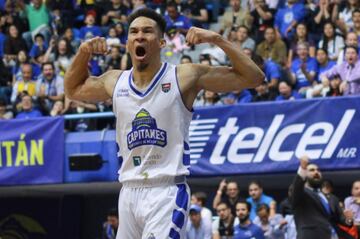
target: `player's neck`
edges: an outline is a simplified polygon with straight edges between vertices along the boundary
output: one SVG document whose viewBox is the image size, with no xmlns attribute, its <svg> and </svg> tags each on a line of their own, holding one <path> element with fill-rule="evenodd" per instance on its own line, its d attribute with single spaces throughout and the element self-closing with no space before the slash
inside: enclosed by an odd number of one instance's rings
<svg viewBox="0 0 360 239">
<path fill-rule="evenodd" d="M 160 69 L 161 65 L 162 65 L 161 61 L 157 61 L 153 63 L 149 63 L 149 65 L 144 69 L 138 69 L 142 67 L 134 65 L 133 74 L 133 81 L 136 86 L 140 88 L 144 88 L 149 84 Z"/>
</svg>

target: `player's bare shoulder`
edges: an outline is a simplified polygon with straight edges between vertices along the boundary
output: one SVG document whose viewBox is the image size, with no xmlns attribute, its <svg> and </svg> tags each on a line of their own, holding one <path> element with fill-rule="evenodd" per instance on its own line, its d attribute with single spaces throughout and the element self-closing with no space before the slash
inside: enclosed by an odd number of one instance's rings
<svg viewBox="0 0 360 239">
<path fill-rule="evenodd" d="M 177 66 L 177 75 L 180 87 L 183 93 L 191 89 L 195 90 L 197 83 L 197 79 L 199 78 L 200 72 L 199 64 L 194 64 L 191 63 L 187 64 L 182 64 Z"/>
<path fill-rule="evenodd" d="M 105 89 L 108 94 L 112 97 L 113 92 L 117 82 L 119 80 L 120 76 L 121 75 L 123 71 L 121 70 L 110 70 L 106 72 L 105 72 L 102 76 L 104 84 Z"/>
</svg>

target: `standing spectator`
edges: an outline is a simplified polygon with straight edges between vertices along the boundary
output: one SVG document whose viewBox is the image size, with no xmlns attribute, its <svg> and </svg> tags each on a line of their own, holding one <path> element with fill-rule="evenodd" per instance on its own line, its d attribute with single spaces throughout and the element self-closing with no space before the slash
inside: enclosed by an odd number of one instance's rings
<svg viewBox="0 0 360 239">
<path fill-rule="evenodd" d="M 359 45 L 358 36 L 355 32 L 350 32 L 346 34 L 345 45 L 348 46 L 353 46 L 359 49 Z M 343 48 L 340 52 L 336 63 L 338 64 L 336 65 L 341 65 L 344 61 L 345 52 Z"/>
<path fill-rule="evenodd" d="M 225 35 L 225 36 L 229 36 L 230 32 L 235 30 L 238 26 L 244 25 L 250 29 L 251 25 L 251 17 L 249 11 L 246 9 L 241 8 L 240 0 L 229 0 L 229 4 L 231 7 L 231 9 L 226 10 L 223 16 L 219 33 Z"/>
<path fill-rule="evenodd" d="M 64 81 L 62 77 L 55 73 L 55 68 L 53 63 L 49 62 L 45 62 L 42 66 L 42 74 L 37 81 L 36 86 L 36 91 L 39 98 L 40 104 L 46 112 L 49 112 L 52 107 L 53 103 L 58 100 L 64 100 Z"/>
<path fill-rule="evenodd" d="M 276 101 L 293 100 L 300 99 L 303 97 L 296 92 L 297 91 L 292 90 L 291 86 L 290 85 L 287 81 L 283 81 L 279 83 L 279 91 L 280 95 L 275 98 L 275 102 Z"/>
<path fill-rule="evenodd" d="M 236 31 L 236 38 L 235 43 L 239 45 L 241 50 L 242 49 L 247 48 L 252 50 L 253 52 L 255 49 L 255 41 L 250 37 L 249 36 L 249 30 L 246 26 L 242 25 L 238 27 Z"/>
<path fill-rule="evenodd" d="M 276 30 L 277 30 L 279 36 L 280 36 L 288 41 L 293 36 L 295 27 L 296 25 L 304 20 L 306 13 L 305 7 L 303 3 L 302 3 L 297 0 L 287 0 L 287 5 L 283 8 L 278 9 L 277 13 L 276 13 L 274 25 Z"/>
<path fill-rule="evenodd" d="M 285 239 L 293 239 L 297 238 L 296 226 L 295 223 L 292 206 L 290 200 L 293 190 L 293 185 L 290 185 L 288 189 L 288 195 L 280 204 L 280 212 L 286 221 L 287 222 L 285 230 Z"/>
<path fill-rule="evenodd" d="M 18 53 L 22 50 L 26 52 L 27 52 L 27 47 L 25 42 L 21 37 L 19 34 L 17 27 L 15 25 L 11 25 L 9 28 L 8 36 L 7 37 L 4 44 L 4 52 L 5 60 L 6 62 L 11 64 L 10 62 L 16 59 Z"/>
<path fill-rule="evenodd" d="M 254 9 L 250 12 L 252 19 L 253 24 L 252 29 L 252 34 L 256 43 L 259 43 L 264 40 L 264 38 L 265 30 L 269 27 L 273 26 L 274 18 L 274 16 L 276 9 L 269 8 L 269 7 L 265 1 L 266 0 L 254 0 Z"/>
<path fill-rule="evenodd" d="M 331 0 L 319 0 L 318 6 L 316 7 L 314 11 L 311 11 L 311 15 L 309 16 L 310 20 L 308 25 L 310 30 L 311 36 L 317 43 L 321 36 L 322 35 L 325 23 L 331 21 L 331 17 L 333 10 L 333 3 L 330 3 Z"/>
<path fill-rule="evenodd" d="M 235 219 L 234 215 L 232 215 L 231 211 L 228 205 L 224 202 L 220 202 L 216 208 L 216 213 L 217 211 L 218 218 L 213 221 L 212 226 L 212 233 L 213 239 L 231 239 L 234 233 L 234 227 L 233 229 L 234 223 L 234 219 Z"/>
<path fill-rule="evenodd" d="M 263 192 L 263 188 L 259 181 L 253 181 L 249 183 L 249 193 L 250 197 L 247 198 L 247 202 L 251 203 L 250 218 L 252 221 L 256 217 L 257 209 L 258 205 L 262 204 L 266 204 L 269 208 L 270 216 L 274 216 L 276 213 L 276 202 L 272 197 L 268 196 L 264 193 Z"/>
<path fill-rule="evenodd" d="M 178 12 L 177 5 L 175 2 L 172 1 L 167 4 L 166 11 L 167 9 L 167 15 L 165 16 L 166 24 L 166 28 L 168 29 L 170 28 L 174 28 L 179 32 L 184 35 L 185 35 L 192 25 L 190 19 Z"/>
<path fill-rule="evenodd" d="M 239 224 L 234 226 L 234 235 L 233 239 L 265 239 L 264 235 L 260 227 L 254 224 L 250 219 L 251 204 L 248 202 L 244 200 L 239 200 L 236 204 L 236 215 L 239 221 Z"/>
<path fill-rule="evenodd" d="M 117 210 L 115 209 L 111 209 L 107 214 L 107 218 L 106 222 L 103 225 L 102 239 L 115 239 L 119 223 L 118 214 Z"/>
<path fill-rule="evenodd" d="M 227 182 L 224 178 L 220 183 L 215 197 L 213 201 L 213 208 L 216 209 L 218 204 L 221 202 L 225 202 L 230 207 L 232 215 L 236 216 L 236 203 L 240 198 L 239 194 L 240 194 L 239 188 L 237 182 L 233 181 L 231 181 Z"/>
<path fill-rule="evenodd" d="M 26 18 L 29 24 L 29 28 L 31 30 L 28 32 L 24 32 L 22 36 L 25 40 L 28 48 L 30 48 L 32 44 L 32 40 L 33 38 L 36 34 L 40 33 L 45 37 L 45 41 L 48 42 L 50 38 L 51 32 L 49 24 L 50 22 L 50 16 L 46 4 L 43 0 L 31 0 L 31 4 L 26 4 L 24 9 L 25 11 Z"/>
<path fill-rule="evenodd" d="M 7 105 L 6 106 L 6 101 L 0 98 L 0 120 L 12 119 L 13 117 L 13 113 L 11 111 L 7 111 L 6 107 Z"/>
<path fill-rule="evenodd" d="M 17 100 L 20 95 L 23 91 L 26 91 L 30 97 L 35 97 L 36 95 L 36 82 L 32 80 L 32 66 L 28 63 L 24 63 L 21 68 L 22 74 L 22 78 L 16 81 L 13 87 L 11 98 L 11 103 L 16 103 Z"/>
<path fill-rule="evenodd" d="M 358 49 L 352 46 L 347 46 L 345 49 L 345 61 L 341 65 L 337 65 L 325 72 L 320 76 L 329 79 L 335 76 L 340 76 L 342 82 L 341 91 L 344 92 L 344 95 L 355 95 L 360 94 L 360 61 L 358 58 Z"/>
<path fill-rule="evenodd" d="M 212 233 L 211 224 L 207 221 L 202 218 L 201 213 L 201 207 L 197 205 L 191 205 L 190 209 L 189 210 L 189 217 L 190 219 L 188 224 L 187 227 L 186 233 L 187 239 L 211 239 L 212 237 Z"/>
<path fill-rule="evenodd" d="M 16 119 L 24 119 L 40 117 L 42 116 L 41 112 L 33 108 L 33 104 L 31 96 L 24 94 L 21 98 L 21 112 L 16 115 Z"/>
<path fill-rule="evenodd" d="M 212 222 L 212 213 L 209 209 L 204 206 L 206 205 L 207 195 L 203 192 L 196 192 L 192 194 L 191 199 L 191 204 L 193 204 L 197 205 L 201 207 L 201 216 L 203 220 L 208 221 L 209 224 L 213 223 Z"/>
<path fill-rule="evenodd" d="M 326 22 L 324 26 L 324 32 L 322 40 L 319 42 L 318 47 L 326 49 L 328 53 L 329 59 L 332 60 L 336 61 L 338 57 L 340 52 L 344 47 L 345 46 L 343 37 L 337 34 L 336 35 L 336 30 L 334 24 L 330 22 Z"/>
<path fill-rule="evenodd" d="M 112 2 L 108 1 L 104 8 L 104 13 L 102 16 L 101 21 L 101 25 L 104 26 L 109 26 L 115 24 L 119 22 L 124 23 L 126 23 L 127 19 L 127 17 L 126 17 L 130 11 L 130 9 L 123 4 L 121 0 L 112 0 L 110 1 Z"/>
<path fill-rule="evenodd" d="M 288 66 L 290 69 L 293 59 L 297 58 L 298 57 L 297 52 L 297 45 L 300 43 L 307 43 L 309 46 L 309 56 L 314 58 L 315 54 L 315 43 L 309 38 L 308 33 L 307 27 L 304 23 L 299 23 L 296 27 L 295 35 L 294 36 L 292 42 L 291 40 L 290 48 L 288 54 Z"/>
<path fill-rule="evenodd" d="M 96 17 L 96 12 L 91 10 L 91 11 L 88 12 L 85 18 L 85 26 L 81 27 L 80 30 L 80 38 L 82 41 L 92 38 L 96 36 L 102 36 L 102 32 L 100 27 L 96 25 L 95 19 Z"/>
<path fill-rule="evenodd" d="M 295 222 L 297 227 L 297 239 L 330 239 L 337 234 L 340 238 L 343 232 L 338 229 L 338 224 L 350 226 L 352 225 L 352 211 L 342 211 L 337 200 L 333 197 L 327 198 L 320 190 L 322 178 L 322 175 L 317 165 L 309 162 L 308 158 L 305 156 L 300 159 L 300 165 L 296 176 L 293 182 L 293 193 L 291 199 L 291 201 L 294 211 Z"/>
<path fill-rule="evenodd" d="M 280 39 L 276 36 L 276 32 L 274 28 L 273 27 L 269 27 L 265 30 L 265 34 L 264 36 L 265 40 L 260 43 L 257 47 L 256 52 L 256 54 L 260 55 L 264 60 L 271 60 L 282 66 L 285 66 L 286 61 L 287 57 L 287 52 L 285 43 Z"/>
<path fill-rule="evenodd" d="M 297 51 L 298 57 L 294 59 L 291 66 L 291 70 L 292 82 L 295 86 L 295 89 L 301 93 L 301 92 L 305 91 L 307 87 L 311 86 L 315 78 L 317 70 L 317 63 L 315 58 L 309 56 L 309 45 L 306 43 L 299 43 L 297 47 Z"/>
<path fill-rule="evenodd" d="M 253 223 L 261 228 L 264 233 L 265 239 L 284 239 L 285 237 L 285 229 L 287 222 L 282 216 L 281 214 L 276 214 L 270 217 L 270 210 L 267 204 L 260 204 L 257 209 L 257 215 L 254 220 Z"/>
<path fill-rule="evenodd" d="M 184 15 L 188 17 L 191 21 L 194 26 L 203 28 L 207 28 L 207 23 L 209 18 L 208 16 L 208 12 L 206 8 L 206 6 L 203 0 L 185 0 L 181 5 L 181 9 Z"/>
<path fill-rule="evenodd" d="M 338 27 L 344 32 L 346 32 L 346 29 L 353 27 L 352 16 L 352 12 L 356 9 L 360 7 L 360 2 L 357 0 L 345 0 L 342 2 L 345 2 L 345 6 L 341 11 L 339 5 L 339 3 L 335 4 L 334 9 L 333 22 L 335 22 Z"/>
<path fill-rule="evenodd" d="M 352 193 L 351 191 L 352 196 L 347 197 L 344 202 L 345 206 L 345 210 L 349 210 L 352 211 L 353 215 L 354 224 L 357 228 L 359 236 L 360 234 L 360 180 L 357 180 L 353 182 L 352 189 Z"/>
</svg>

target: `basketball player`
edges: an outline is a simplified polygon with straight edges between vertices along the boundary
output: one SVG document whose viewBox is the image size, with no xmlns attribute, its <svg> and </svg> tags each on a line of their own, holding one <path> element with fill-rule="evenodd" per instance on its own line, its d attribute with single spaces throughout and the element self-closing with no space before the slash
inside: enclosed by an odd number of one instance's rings
<svg viewBox="0 0 360 239">
<path fill-rule="evenodd" d="M 185 181 L 185 175 L 189 175 L 190 153 L 188 135 L 189 126 L 192 116 L 192 105 L 199 91 L 203 89 L 217 92 L 238 91 L 242 89 L 255 87 L 263 81 L 264 75 L 258 67 L 234 45 L 214 32 L 198 28 L 191 28 L 186 36 L 188 44 L 211 43 L 221 47 L 232 62 L 232 67 L 213 67 L 196 64 L 188 64 L 176 66 L 160 62 L 160 52 L 166 43 L 163 37 L 166 25 L 162 16 L 149 9 L 141 9 L 129 16 L 129 27 L 127 47 L 132 60 L 133 68 L 128 71 L 111 70 L 98 77 L 90 76 L 88 72 L 88 63 L 93 54 L 106 54 L 107 48 L 104 38 L 94 38 L 81 44 L 72 64 L 65 74 L 65 89 L 67 97 L 75 100 L 90 101 L 103 101 L 113 98 L 113 110 L 117 119 L 116 130 L 119 149 L 118 158 L 123 161 L 119 173 L 119 180 L 123 184 L 119 198 L 119 225 L 117 239 L 149 239 L 184 238 L 189 206 L 189 189 Z"/>
</svg>

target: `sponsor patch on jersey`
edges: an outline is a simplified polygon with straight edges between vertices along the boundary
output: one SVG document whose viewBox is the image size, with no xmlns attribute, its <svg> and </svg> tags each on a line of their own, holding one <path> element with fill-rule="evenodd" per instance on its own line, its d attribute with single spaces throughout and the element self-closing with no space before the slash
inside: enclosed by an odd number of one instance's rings
<svg viewBox="0 0 360 239">
<path fill-rule="evenodd" d="M 131 150 L 134 148 L 144 145 L 153 145 L 163 147 L 167 146 L 167 133 L 163 130 L 158 128 L 156 123 L 156 119 L 152 117 L 148 111 L 142 108 L 136 115 L 134 120 L 132 122 L 132 131 L 127 134 L 127 141 L 128 149 Z"/>
<path fill-rule="evenodd" d="M 129 96 L 129 90 L 127 89 L 118 89 L 116 95 L 116 97 L 125 97 Z"/>
<path fill-rule="evenodd" d="M 165 83 L 163 84 L 162 85 L 162 91 L 165 93 L 169 92 L 171 88 L 171 83 Z"/>
<path fill-rule="evenodd" d="M 141 164 L 141 157 L 139 156 L 133 156 L 133 162 L 134 166 L 140 166 Z"/>
</svg>

